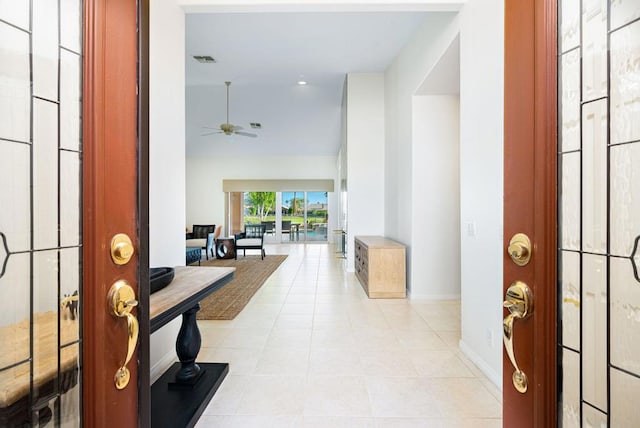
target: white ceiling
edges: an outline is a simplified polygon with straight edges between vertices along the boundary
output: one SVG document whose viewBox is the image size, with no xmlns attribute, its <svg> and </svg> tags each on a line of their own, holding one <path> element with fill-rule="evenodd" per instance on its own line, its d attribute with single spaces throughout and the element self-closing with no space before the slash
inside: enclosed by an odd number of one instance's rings
<svg viewBox="0 0 640 428">
<path fill-rule="evenodd" d="M 434 13 L 420 12 L 328 12 L 324 13 L 240 13 L 188 14 L 186 20 L 186 120 L 187 156 L 206 155 L 336 155 L 340 143 L 340 109 L 345 74 L 355 72 L 383 72 L 428 16 Z M 203 136 L 205 126 L 215 127 L 226 121 L 225 81 L 231 81 L 230 122 L 259 135 L 255 138 L 218 134 Z M 202 64 L 193 59 L 193 55 L 210 55 L 216 59 L 216 64 Z M 263 130 L 249 130 L 249 122 L 261 122 Z M 307 86 L 295 85 L 300 78 L 309 81 Z"/>
</svg>

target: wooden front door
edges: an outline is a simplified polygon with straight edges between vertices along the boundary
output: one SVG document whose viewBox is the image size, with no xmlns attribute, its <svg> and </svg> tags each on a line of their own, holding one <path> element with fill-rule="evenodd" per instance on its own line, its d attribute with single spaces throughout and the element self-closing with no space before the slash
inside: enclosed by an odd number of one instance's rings
<svg viewBox="0 0 640 428">
<path fill-rule="evenodd" d="M 640 400 L 640 288 L 640 222 L 638 218 L 640 201 L 640 10 L 637 1 L 609 1 L 538 0 L 530 2 L 510 0 L 505 5 L 505 248 L 513 235 L 521 231 L 531 238 L 531 261 L 523 267 L 515 264 L 509 252 L 517 258 L 522 249 L 515 245 L 504 252 L 504 293 L 516 280 L 528 284 L 534 305 L 526 318 L 505 321 L 506 345 L 514 343 L 512 358 L 505 352 L 503 362 L 504 427 L 640 426 L 640 417 L 635 407 Z M 518 309 L 513 296 L 506 296 L 505 318 Z M 527 379 L 527 391 L 518 391 L 513 384 L 522 383 L 523 372 Z M 513 359 L 519 367 L 515 378 Z"/>
<path fill-rule="evenodd" d="M 505 5 L 505 106 L 504 239 L 504 296 L 508 288 L 518 281 L 530 289 L 532 297 L 525 319 L 507 317 L 519 307 L 504 308 L 505 334 L 513 342 L 513 354 L 511 359 L 505 347 L 503 362 L 503 424 L 507 427 L 555 427 L 556 413 L 556 235 L 556 128 L 555 0 L 522 1 L 506 0 Z M 527 235 L 530 240 L 531 261 L 522 266 L 514 262 L 506 248 L 513 236 L 519 233 Z M 514 243 L 510 250 L 515 256 L 526 256 L 526 251 Z M 507 307 L 514 304 L 513 297 L 505 297 Z M 512 357 L 520 369 L 518 373 L 512 362 Z M 521 384 L 519 392 L 514 385 L 514 381 Z"/>
<path fill-rule="evenodd" d="M 130 381 L 122 390 L 117 389 L 113 378 L 126 359 L 128 342 L 148 348 L 148 296 L 145 300 L 147 275 L 146 234 L 144 180 L 147 174 L 138 165 L 145 165 L 144 120 L 139 120 L 139 102 L 147 93 L 138 83 L 138 5 L 136 0 L 70 0 L 66 1 L 6 2 L 0 9 L 0 210 L 0 300 L 5 304 L 0 314 L 0 426 L 136 426 L 149 420 L 145 412 L 139 411 L 138 398 L 148 392 L 148 373 L 138 370 L 139 361 L 148 369 L 147 353 L 134 352 L 128 366 Z M 107 292 L 118 279 L 130 283 L 140 304 L 136 310 L 130 298 L 126 309 L 140 320 L 142 336 L 136 338 L 135 318 L 118 318 L 109 314 Z M 116 233 L 125 233 L 132 238 L 135 254 L 128 264 L 116 265 L 111 255 L 111 240 Z M 127 248 L 120 248 L 120 255 L 126 256 Z M 148 409 L 143 397 L 141 408 Z"/>
<path fill-rule="evenodd" d="M 138 63 L 140 41 L 138 37 L 138 16 L 145 17 L 145 10 L 139 15 L 139 2 L 135 0 L 86 0 L 84 19 L 83 106 L 83 300 L 83 338 L 82 357 L 83 407 L 82 418 L 84 426 L 99 427 L 123 426 L 131 427 L 148 423 L 148 361 L 143 361 L 146 352 L 138 352 L 138 347 L 148 348 L 148 290 L 145 284 L 148 280 L 147 223 L 145 219 L 146 179 L 145 119 L 141 113 L 138 92 L 143 99 L 146 94 L 141 77 L 145 61 Z M 114 302 L 107 297 L 117 298 L 117 294 L 109 294 L 123 284 L 119 317 L 114 312 Z M 114 236 L 130 236 L 132 249 L 124 242 L 118 250 Z M 133 294 L 127 295 L 125 288 L 130 286 Z"/>
</svg>

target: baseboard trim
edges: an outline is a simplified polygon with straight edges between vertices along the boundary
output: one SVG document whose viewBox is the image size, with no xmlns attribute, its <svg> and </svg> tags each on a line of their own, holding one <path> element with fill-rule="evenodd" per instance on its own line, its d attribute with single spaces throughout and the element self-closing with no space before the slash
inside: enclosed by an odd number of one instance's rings
<svg viewBox="0 0 640 428">
<path fill-rule="evenodd" d="M 163 375 L 169 368 L 173 363 L 177 361 L 177 357 L 174 350 L 167 353 L 157 362 L 151 367 L 150 374 L 151 385 Z"/>
<path fill-rule="evenodd" d="M 461 351 L 469 360 L 475 364 L 478 368 L 501 392 L 502 390 L 502 375 L 494 371 L 486 362 L 461 339 L 459 342 L 459 347 Z"/>
</svg>

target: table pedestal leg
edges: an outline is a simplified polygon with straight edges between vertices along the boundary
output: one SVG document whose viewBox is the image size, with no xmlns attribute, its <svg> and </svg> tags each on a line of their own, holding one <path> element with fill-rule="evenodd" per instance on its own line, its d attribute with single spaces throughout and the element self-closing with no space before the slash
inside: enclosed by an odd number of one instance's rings
<svg viewBox="0 0 640 428">
<path fill-rule="evenodd" d="M 201 337 L 196 320 L 196 314 L 201 305 L 197 304 L 193 307 L 182 314 L 183 320 L 177 339 L 176 346 L 176 352 L 181 364 L 181 367 L 177 374 L 175 379 L 176 383 L 189 384 L 195 383 L 201 374 L 201 370 L 199 366 L 195 361 L 201 347 Z"/>
</svg>

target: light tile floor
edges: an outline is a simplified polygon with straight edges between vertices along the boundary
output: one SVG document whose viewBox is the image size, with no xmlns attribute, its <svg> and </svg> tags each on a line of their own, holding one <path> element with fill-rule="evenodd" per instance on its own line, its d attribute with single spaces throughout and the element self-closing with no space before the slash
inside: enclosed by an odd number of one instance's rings
<svg viewBox="0 0 640 428">
<path fill-rule="evenodd" d="M 230 362 L 230 372 L 198 423 L 198 428 L 219 427 L 384 427 L 485 428 L 501 427 L 501 392 L 457 349 L 460 333 L 460 301 L 440 302 L 412 301 L 408 299 L 368 299 L 353 273 L 346 273 L 341 260 L 334 257 L 333 247 L 325 244 L 291 245 L 268 245 L 267 254 L 289 254 L 288 258 L 257 293 L 238 317 L 231 321 L 198 321 L 203 338 L 199 361 Z"/>
</svg>

